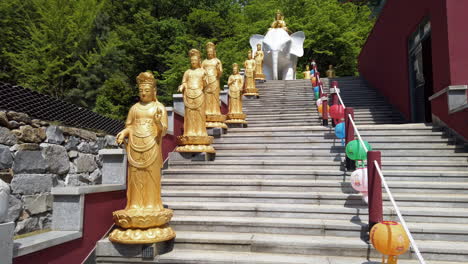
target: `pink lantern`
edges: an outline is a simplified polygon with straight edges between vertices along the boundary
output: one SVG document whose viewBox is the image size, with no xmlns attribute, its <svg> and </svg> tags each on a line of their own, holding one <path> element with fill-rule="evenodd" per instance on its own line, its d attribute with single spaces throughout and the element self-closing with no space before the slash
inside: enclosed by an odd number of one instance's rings
<svg viewBox="0 0 468 264">
<path fill-rule="evenodd" d="M 322 99 L 319 98 L 316 102 L 317 107 L 320 105 L 322 105 Z"/>
<path fill-rule="evenodd" d="M 367 168 L 365 167 L 363 168 L 358 168 L 352 173 L 350 178 L 351 184 L 354 190 L 358 191 L 364 194 L 367 194 L 368 190 L 368 183 Z"/>
</svg>

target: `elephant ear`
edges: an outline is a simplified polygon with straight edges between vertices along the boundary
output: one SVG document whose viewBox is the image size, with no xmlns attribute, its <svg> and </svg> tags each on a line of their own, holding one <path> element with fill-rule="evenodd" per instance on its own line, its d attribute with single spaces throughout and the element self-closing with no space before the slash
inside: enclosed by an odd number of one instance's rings
<svg viewBox="0 0 468 264">
<path fill-rule="evenodd" d="M 257 49 L 257 44 L 262 44 L 262 49 L 263 47 L 263 42 L 264 36 L 262 35 L 256 34 L 252 36 L 251 35 L 250 42 L 251 48 L 253 52 L 252 56 L 253 55 L 254 56 Z"/>
<path fill-rule="evenodd" d="M 301 30 L 290 35 L 292 42 L 291 49 L 290 53 L 298 57 L 302 57 L 304 53 L 303 46 L 303 45 L 305 38 L 305 34 Z"/>
</svg>

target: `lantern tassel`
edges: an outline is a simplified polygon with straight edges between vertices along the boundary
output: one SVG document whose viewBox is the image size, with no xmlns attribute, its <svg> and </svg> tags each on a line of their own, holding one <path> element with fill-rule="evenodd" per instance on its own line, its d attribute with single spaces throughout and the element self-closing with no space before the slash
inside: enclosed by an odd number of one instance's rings
<svg viewBox="0 0 468 264">
<path fill-rule="evenodd" d="M 398 256 L 389 256 L 387 264 L 397 264 Z"/>
</svg>

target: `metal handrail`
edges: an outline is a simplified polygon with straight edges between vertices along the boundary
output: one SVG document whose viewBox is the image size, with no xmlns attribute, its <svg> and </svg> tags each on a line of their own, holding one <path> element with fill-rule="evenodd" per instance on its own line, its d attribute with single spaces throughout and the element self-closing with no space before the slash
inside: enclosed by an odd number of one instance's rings
<svg viewBox="0 0 468 264">
<path fill-rule="evenodd" d="M 339 89 L 337 86 L 335 89 L 335 93 L 336 93 L 341 104 L 344 108 L 346 108 L 345 104 L 344 104 L 342 99 L 340 95 Z M 337 89 L 339 90 L 336 90 Z"/>
<path fill-rule="evenodd" d="M 357 135 L 360 142 L 367 154 L 368 150 L 367 147 L 366 147 L 358 130 L 357 127 L 354 122 L 351 115 L 349 113 L 348 115 L 349 119 L 351 122 L 353 126 L 354 130 Z"/>
<path fill-rule="evenodd" d="M 386 191 L 392 204 L 396 211 L 398 217 L 403 227 L 409 238 L 411 245 L 417 256 L 421 264 L 425 264 L 425 261 L 421 254 L 417 245 L 400 211 L 387 184 L 385 179 L 380 169 L 379 163 L 375 160 L 374 159 L 374 164 L 380 177 L 382 184 L 383 184 Z"/>
<path fill-rule="evenodd" d="M 426 264 L 426 263 L 420 252 L 418 247 L 400 211 L 398 206 L 395 201 L 387 183 L 381 171 L 379 163 L 374 159 L 374 164 L 383 185 L 388 195 L 391 202 L 404 229 L 407 234 L 410 241 L 411 246 L 416 254 L 420 263 L 421 264 Z M 357 134 L 359 141 L 363 147 L 367 154 L 368 150 L 369 151 L 365 145 L 359 132 L 357 127 L 354 122 L 352 116 L 348 113 L 349 120 L 350 120 L 356 134 Z"/>
</svg>

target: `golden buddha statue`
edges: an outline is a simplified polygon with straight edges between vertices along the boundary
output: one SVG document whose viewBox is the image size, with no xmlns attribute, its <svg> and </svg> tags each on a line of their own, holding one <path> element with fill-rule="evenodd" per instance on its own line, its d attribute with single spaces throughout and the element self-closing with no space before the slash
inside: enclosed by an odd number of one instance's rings
<svg viewBox="0 0 468 264">
<path fill-rule="evenodd" d="M 304 76 L 304 79 L 310 80 L 311 78 L 310 70 L 309 65 L 306 65 L 306 71 L 303 72 Z"/>
<path fill-rule="evenodd" d="M 189 53 L 191 64 L 191 69 L 188 69 L 184 74 L 182 83 L 179 87 L 178 91 L 183 93 L 184 105 L 185 105 L 184 126 L 184 135 L 177 138 L 178 146 L 175 151 L 180 152 L 200 152 L 215 153 L 215 149 L 211 145 L 213 137 L 207 135 L 206 124 L 206 111 L 205 90 L 207 86 L 207 73 L 205 69 L 201 68 L 201 55 L 199 51 L 193 48 Z"/>
<path fill-rule="evenodd" d="M 333 65 L 329 65 L 329 69 L 326 72 L 327 78 L 336 78 L 335 70 L 333 69 Z"/>
<path fill-rule="evenodd" d="M 282 14 L 280 10 L 277 10 L 275 18 L 275 20 L 271 25 L 270 29 L 277 28 L 281 28 L 288 32 L 289 33 L 288 29 L 284 20 L 284 16 Z"/>
<path fill-rule="evenodd" d="M 229 112 L 227 116 L 228 120 L 227 119 L 226 123 L 231 124 L 247 124 L 247 121 L 245 121 L 246 116 L 242 110 L 242 90 L 244 83 L 244 78 L 240 75 L 239 71 L 239 67 L 237 63 L 233 63 L 233 74 L 229 77 L 228 81 L 229 91 Z"/>
<path fill-rule="evenodd" d="M 254 76 L 255 76 L 256 63 L 254 59 L 252 59 L 252 52 L 253 51 L 249 50 L 248 54 L 248 58 L 249 59 L 244 62 L 245 72 L 245 91 L 244 95 L 251 96 L 258 96 L 258 91 L 256 87 L 255 82 Z"/>
<path fill-rule="evenodd" d="M 257 50 L 254 57 L 256 64 L 255 75 L 255 79 L 263 80 L 265 79 L 265 75 L 263 73 L 263 66 L 264 52 L 262 51 L 262 47 L 260 43 L 258 43 L 257 46 Z"/>
<path fill-rule="evenodd" d="M 207 74 L 207 86 L 205 90 L 206 110 L 206 127 L 211 128 L 211 127 L 228 128 L 224 122 L 226 120 L 226 116 L 221 114 L 220 107 L 220 78 L 223 72 L 222 65 L 221 61 L 216 57 L 216 53 L 215 46 L 211 41 L 206 44 L 207 54 L 208 58 L 204 60 L 202 64 L 202 68 L 206 70 Z"/>
<path fill-rule="evenodd" d="M 116 140 L 118 144 L 125 143 L 128 160 L 128 171 L 127 204 L 125 209 L 113 212 L 114 223 L 118 226 L 109 236 L 109 240 L 120 243 L 129 244 L 135 244 L 154 243 L 169 240 L 175 237 L 175 232 L 167 224 L 173 216 L 173 210 L 163 208 L 161 197 L 161 171 L 163 160 L 161 150 L 162 138 L 165 134 L 167 129 L 167 113 L 164 106 L 156 99 L 156 81 L 152 73 L 144 72 L 138 75 L 137 80 L 139 91 L 140 101 L 131 107 L 127 117 L 125 129 L 117 135 Z"/>
</svg>

